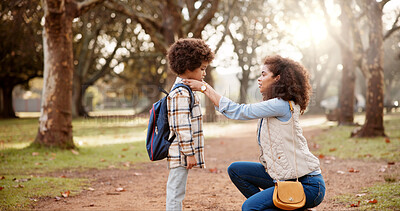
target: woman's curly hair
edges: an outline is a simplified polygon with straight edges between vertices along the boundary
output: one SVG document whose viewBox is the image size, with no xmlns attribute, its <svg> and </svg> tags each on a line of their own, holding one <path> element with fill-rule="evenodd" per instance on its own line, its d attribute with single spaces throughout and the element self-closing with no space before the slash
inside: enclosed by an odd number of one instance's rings
<svg viewBox="0 0 400 211">
<path fill-rule="evenodd" d="M 209 47 L 204 41 L 200 39 L 190 38 L 183 38 L 185 39 L 180 39 L 176 41 L 173 45 L 171 45 L 167 53 L 167 57 L 169 62 L 170 69 L 178 75 L 183 74 L 187 70 L 193 71 L 201 66 L 202 62 L 205 61 L 210 63 L 214 58 L 214 54 Z"/>
<path fill-rule="evenodd" d="M 293 101 L 300 106 L 301 112 L 303 114 L 309 102 L 311 91 L 311 86 L 309 82 L 309 74 L 307 70 L 304 66 L 299 63 L 287 58 L 284 58 L 278 55 L 265 57 L 264 64 L 268 67 L 269 71 L 273 73 L 274 77 L 280 75 L 280 79 L 270 86 L 267 92 L 267 99 L 280 98 L 286 101 Z"/>
</svg>

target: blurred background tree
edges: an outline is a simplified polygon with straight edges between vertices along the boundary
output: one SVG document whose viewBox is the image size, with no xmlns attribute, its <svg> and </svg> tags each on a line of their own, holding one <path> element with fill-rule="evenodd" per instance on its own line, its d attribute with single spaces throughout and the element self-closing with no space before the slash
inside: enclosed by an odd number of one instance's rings
<svg viewBox="0 0 400 211">
<path fill-rule="evenodd" d="M 30 1 L 26 0 L 22 1 L 1 1 L 0 6 L 0 93 L 0 118 L 12 118 L 16 117 L 13 107 L 12 100 L 12 90 L 18 85 L 22 85 L 25 89 L 29 89 L 29 81 L 34 78 L 43 76 L 43 51 L 41 29 L 40 21 L 43 14 L 41 7 L 38 0 L 34 0 Z"/>
</svg>

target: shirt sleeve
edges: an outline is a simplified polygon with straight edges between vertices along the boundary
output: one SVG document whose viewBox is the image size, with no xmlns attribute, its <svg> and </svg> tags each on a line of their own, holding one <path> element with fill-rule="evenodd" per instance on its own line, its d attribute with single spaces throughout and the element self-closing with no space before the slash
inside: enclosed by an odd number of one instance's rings
<svg viewBox="0 0 400 211">
<path fill-rule="evenodd" d="M 276 117 L 282 121 L 288 121 L 291 116 L 289 104 L 288 102 L 281 99 L 275 98 L 257 103 L 251 104 L 240 104 L 236 103 L 229 99 L 225 97 L 221 97 L 219 104 L 219 107 L 215 107 L 218 111 L 228 118 L 238 120 L 247 120 L 264 118 L 271 117 Z"/>
<path fill-rule="evenodd" d="M 168 110 L 168 119 L 170 127 L 170 130 L 176 134 L 176 138 L 183 154 L 187 156 L 191 156 L 195 154 L 193 141 L 192 136 L 191 127 L 190 104 L 190 95 L 188 91 L 183 89 L 178 88 L 177 92 L 172 96 L 168 96 L 167 100 Z"/>
</svg>

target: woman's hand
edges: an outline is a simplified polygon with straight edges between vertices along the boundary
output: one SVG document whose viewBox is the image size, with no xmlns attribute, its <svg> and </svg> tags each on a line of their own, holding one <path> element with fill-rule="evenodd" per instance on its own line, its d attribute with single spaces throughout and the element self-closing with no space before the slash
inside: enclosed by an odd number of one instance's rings
<svg viewBox="0 0 400 211">
<path fill-rule="evenodd" d="M 205 82 L 200 81 L 192 79 L 183 79 L 183 82 L 184 84 L 189 86 L 192 90 L 193 91 L 201 91 L 201 87 Z"/>
<path fill-rule="evenodd" d="M 201 87 L 204 85 L 207 87 L 203 93 L 212 101 L 215 106 L 219 106 L 219 102 L 222 97 L 222 96 L 215 91 L 212 87 L 203 81 L 201 81 L 190 79 L 183 79 L 183 82 L 184 84 L 189 86 L 192 90 L 193 91 L 201 91 Z"/>
</svg>

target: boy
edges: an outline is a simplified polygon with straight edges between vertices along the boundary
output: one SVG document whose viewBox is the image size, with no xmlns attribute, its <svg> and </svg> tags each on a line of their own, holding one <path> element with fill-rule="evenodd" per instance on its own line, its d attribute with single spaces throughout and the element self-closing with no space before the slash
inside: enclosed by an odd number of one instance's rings
<svg viewBox="0 0 400 211">
<path fill-rule="evenodd" d="M 204 157 L 204 140 L 202 126 L 203 122 L 199 98 L 194 92 L 195 103 L 190 113 L 190 93 L 185 87 L 179 87 L 169 93 L 167 100 L 168 118 L 171 134 L 175 133 L 176 137 L 170 146 L 167 158 L 168 166 L 170 170 L 167 185 L 166 210 L 182 210 L 182 202 L 185 195 L 188 170 L 194 167 L 201 168 L 205 168 Z M 202 81 L 206 75 L 206 69 L 210 62 L 214 59 L 214 55 L 208 45 L 202 39 L 185 38 L 187 39 L 180 39 L 173 44 L 168 50 L 167 55 L 170 69 L 177 75 L 174 85 L 182 82 L 183 79 L 193 79 Z M 205 91 L 207 84 L 205 83 L 202 91 Z"/>
</svg>

